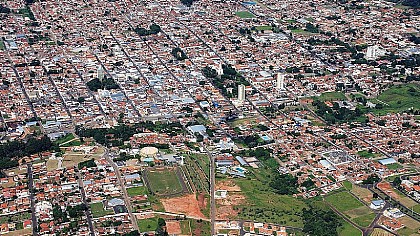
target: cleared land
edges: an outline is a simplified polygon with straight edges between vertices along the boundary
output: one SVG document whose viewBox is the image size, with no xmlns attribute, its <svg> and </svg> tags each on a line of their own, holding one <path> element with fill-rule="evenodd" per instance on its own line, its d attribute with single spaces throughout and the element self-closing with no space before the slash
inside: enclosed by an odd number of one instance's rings
<svg viewBox="0 0 420 236">
<path fill-rule="evenodd" d="M 104 203 L 99 202 L 98 203 L 94 203 L 90 204 L 91 209 L 93 217 L 96 218 L 101 217 L 107 215 L 113 214 L 113 212 L 109 210 L 105 210 L 103 204 Z"/>
<path fill-rule="evenodd" d="M 241 18 L 256 18 L 254 17 L 256 16 L 251 13 L 247 11 L 237 11 L 239 12 L 235 12 L 235 15 Z"/>
<path fill-rule="evenodd" d="M 175 194 L 183 192 L 183 187 L 181 183 L 182 180 L 178 177 L 177 173 L 175 168 L 165 168 L 163 169 L 155 169 L 147 171 L 146 177 L 152 192 L 158 195 L 166 195 Z"/>
<path fill-rule="evenodd" d="M 165 211 L 173 213 L 177 213 L 184 214 L 187 216 L 195 217 L 200 218 L 206 218 L 202 212 L 201 211 L 200 205 L 198 200 L 195 194 L 191 194 L 180 197 L 161 199 L 161 201 L 164 207 Z"/>
<path fill-rule="evenodd" d="M 370 236 L 392 236 L 394 235 L 382 229 L 376 228 L 375 228 L 371 234 Z"/>
<path fill-rule="evenodd" d="M 175 234 L 177 235 L 182 233 L 181 226 L 179 221 L 167 221 L 166 224 L 168 234 L 171 235 Z"/>
</svg>

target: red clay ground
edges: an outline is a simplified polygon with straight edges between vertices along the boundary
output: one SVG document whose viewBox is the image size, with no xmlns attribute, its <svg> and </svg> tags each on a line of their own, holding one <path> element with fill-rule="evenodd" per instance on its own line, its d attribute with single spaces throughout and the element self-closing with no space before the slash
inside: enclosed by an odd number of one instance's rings
<svg viewBox="0 0 420 236">
<path fill-rule="evenodd" d="M 176 234 L 180 234 L 182 233 L 180 223 L 177 221 L 167 221 L 166 223 L 167 231 L 169 235 Z"/>
<path fill-rule="evenodd" d="M 188 194 L 190 195 L 185 195 L 180 197 L 161 199 L 161 201 L 165 209 L 165 211 L 170 212 L 177 213 L 181 213 L 191 217 L 200 218 L 206 218 L 201 211 L 198 200 L 196 199 L 196 195 L 194 194 Z"/>
</svg>

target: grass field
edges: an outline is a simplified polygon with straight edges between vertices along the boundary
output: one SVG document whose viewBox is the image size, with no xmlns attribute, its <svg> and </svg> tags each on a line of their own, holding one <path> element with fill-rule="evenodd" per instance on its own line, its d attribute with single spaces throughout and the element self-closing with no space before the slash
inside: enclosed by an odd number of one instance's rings
<svg viewBox="0 0 420 236">
<path fill-rule="evenodd" d="M 150 219 L 146 219 L 138 220 L 138 225 L 141 232 L 144 232 L 155 231 L 157 228 L 158 227 L 157 218 L 148 218 Z"/>
<path fill-rule="evenodd" d="M 369 225 L 373 220 L 375 218 L 375 214 L 368 207 L 364 205 L 347 191 L 343 191 L 341 192 L 335 193 L 326 197 L 325 200 L 335 207 L 339 211 L 349 217 L 352 221 L 360 226 L 365 227 L 369 226 Z"/>
<path fill-rule="evenodd" d="M 79 139 L 77 139 L 73 140 L 73 141 L 62 144 L 61 147 L 68 147 L 79 146 L 83 144 Z"/>
<path fill-rule="evenodd" d="M 58 160 L 54 159 L 49 159 L 46 163 L 47 167 L 47 171 L 52 171 L 57 169 L 58 167 Z"/>
<path fill-rule="evenodd" d="M 194 220 L 190 220 L 191 232 L 194 234 L 192 235 L 210 236 L 211 229 L 210 228 L 210 222 L 204 221 Z"/>
<path fill-rule="evenodd" d="M 163 170 L 152 170 L 148 172 L 147 176 L 151 189 L 154 193 L 161 194 L 173 194 L 181 192 L 183 189 L 180 180 L 177 175 L 175 169 L 165 169 Z"/>
<path fill-rule="evenodd" d="M 400 218 L 401 223 L 405 225 L 405 227 L 397 231 L 398 234 L 401 235 L 415 235 L 419 236 L 418 230 L 420 230 L 420 226 L 417 221 L 407 216 L 403 216 L 405 217 Z"/>
<path fill-rule="evenodd" d="M 394 163 L 386 165 L 387 168 L 391 170 L 394 170 L 402 168 L 402 167 L 403 166 L 398 163 Z"/>
<path fill-rule="evenodd" d="M 140 195 L 144 195 L 147 194 L 147 188 L 143 186 L 139 187 L 127 188 L 127 190 L 128 196 L 132 197 Z"/>
<path fill-rule="evenodd" d="M 53 142 L 59 145 L 61 145 L 61 144 L 69 141 L 75 139 L 75 136 L 71 133 L 66 135 L 65 136 L 60 138 Z"/>
<path fill-rule="evenodd" d="M 353 186 L 351 182 L 346 180 L 347 181 L 345 181 L 342 183 L 344 187 L 348 190 L 352 190 L 352 188 Z"/>
<path fill-rule="evenodd" d="M 140 195 L 145 195 L 149 192 L 147 192 L 147 188 L 142 186 L 138 187 L 127 188 L 127 192 L 130 197 L 132 197 Z"/>
<path fill-rule="evenodd" d="M 238 206 L 240 210 L 238 217 L 242 219 L 253 220 L 260 222 L 269 222 L 298 227 L 302 227 L 303 223 L 301 218 L 299 215 L 303 208 L 307 207 L 306 203 L 299 199 L 298 199 L 291 196 L 275 194 L 268 186 L 257 180 L 236 179 L 235 181 L 240 187 L 246 198 L 246 204 Z"/>
<path fill-rule="evenodd" d="M 184 235 L 189 235 L 191 234 L 190 221 L 188 220 L 183 220 L 185 221 L 180 221 L 181 230 L 181 234 Z"/>
<path fill-rule="evenodd" d="M 365 158 L 371 158 L 375 157 L 375 154 L 367 151 L 365 150 L 361 151 L 358 151 L 357 153 L 360 157 Z"/>
<path fill-rule="evenodd" d="M 322 94 L 317 98 L 321 101 L 338 101 L 347 100 L 347 99 L 344 94 L 345 93 L 339 92 L 327 92 Z"/>
<path fill-rule="evenodd" d="M 208 156 L 204 154 L 190 154 L 191 159 L 195 160 L 204 171 L 207 176 L 209 177 L 210 173 L 210 160 Z"/>
<path fill-rule="evenodd" d="M 343 225 L 342 226 L 338 228 L 338 235 L 341 236 L 361 236 L 362 234 L 362 232 L 346 221 L 343 221 Z"/>
<path fill-rule="evenodd" d="M 255 28 L 260 31 L 262 30 L 266 31 L 264 30 L 272 30 L 272 26 L 256 26 Z"/>
<path fill-rule="evenodd" d="M 325 199 L 330 203 L 338 210 L 341 212 L 345 212 L 346 211 L 355 209 L 364 206 L 364 205 L 355 198 L 352 195 L 345 191 L 343 191 L 327 196 Z"/>
<path fill-rule="evenodd" d="M 113 212 L 109 210 L 105 210 L 102 202 L 96 202 L 98 203 L 94 203 L 90 204 L 91 209 L 93 217 L 96 218 L 101 217 L 107 215 L 113 214 Z"/>
<path fill-rule="evenodd" d="M 355 223 L 360 226 L 364 227 L 368 227 L 375 217 L 375 214 L 373 213 L 368 213 L 370 214 L 363 215 L 359 217 L 352 219 L 354 222 Z"/>
<path fill-rule="evenodd" d="M 376 99 L 372 99 L 372 102 L 378 104 L 380 100 L 385 103 L 382 109 L 373 109 L 372 112 L 379 115 L 383 115 L 389 113 L 396 113 L 405 111 L 413 107 L 415 109 L 420 109 L 419 97 L 420 95 L 420 85 L 414 84 L 407 84 L 401 85 L 394 86 L 386 90 L 379 95 Z"/>
<path fill-rule="evenodd" d="M 239 12 L 235 12 L 235 15 L 241 18 L 256 18 L 254 17 L 256 16 L 251 13 L 247 11 L 237 11 Z"/>
</svg>

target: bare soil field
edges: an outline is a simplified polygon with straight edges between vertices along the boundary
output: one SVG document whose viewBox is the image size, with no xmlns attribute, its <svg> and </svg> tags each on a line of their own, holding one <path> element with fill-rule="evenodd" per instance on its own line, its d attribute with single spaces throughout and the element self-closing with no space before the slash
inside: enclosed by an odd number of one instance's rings
<svg viewBox="0 0 420 236">
<path fill-rule="evenodd" d="M 205 218 L 205 217 L 201 211 L 201 209 L 199 205 L 199 201 L 196 199 L 196 195 L 194 194 L 189 194 L 179 197 L 162 199 L 160 200 L 162 203 L 164 207 L 165 211 L 169 212 L 178 213 L 182 213 L 188 216 L 192 217 L 201 218 Z"/>
<path fill-rule="evenodd" d="M 179 221 L 167 221 L 166 223 L 167 231 L 169 235 L 176 234 L 180 234 L 182 233 L 180 223 Z"/>
</svg>

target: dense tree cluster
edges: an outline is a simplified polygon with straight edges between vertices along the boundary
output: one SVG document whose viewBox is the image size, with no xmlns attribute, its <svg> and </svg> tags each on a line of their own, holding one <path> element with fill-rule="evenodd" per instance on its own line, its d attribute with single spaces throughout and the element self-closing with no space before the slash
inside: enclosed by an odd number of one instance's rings
<svg viewBox="0 0 420 236">
<path fill-rule="evenodd" d="M 144 131 L 161 132 L 165 133 L 171 136 L 175 136 L 184 132 L 182 125 L 178 122 L 168 123 L 163 123 L 157 122 L 155 123 L 148 121 L 143 122 L 128 126 L 129 125 L 121 125 L 110 128 L 98 128 L 90 129 L 82 127 L 76 127 L 76 134 L 82 137 L 91 137 L 95 139 L 95 141 L 101 144 L 109 146 L 122 146 L 124 143 L 124 141 L 128 141 L 134 134 L 144 132 Z"/>
<path fill-rule="evenodd" d="M 46 136 L 44 136 L 40 138 L 31 137 L 26 140 L 28 141 L 18 140 L 8 142 L 4 144 L 0 145 L 0 169 L 7 169 L 18 165 L 18 158 L 26 156 L 49 150 L 53 147 L 51 140 Z"/>
<path fill-rule="evenodd" d="M 218 74 L 217 74 L 216 70 L 208 66 L 204 67 L 202 70 L 202 74 L 207 78 L 213 79 L 217 77 Z"/>
<path fill-rule="evenodd" d="M 371 184 L 378 183 L 381 179 L 375 174 L 371 174 L 373 175 L 370 175 L 367 179 L 363 180 L 362 184 Z"/>
<path fill-rule="evenodd" d="M 91 160 L 84 161 L 79 163 L 78 166 L 79 169 L 83 169 L 84 167 L 89 168 L 95 167 L 97 166 L 94 160 L 95 159 L 89 159 Z"/>
<path fill-rule="evenodd" d="M 137 26 L 134 30 L 139 36 L 146 36 L 150 35 L 157 34 L 160 32 L 161 32 L 161 27 L 158 25 L 153 23 L 153 24 L 150 25 L 149 29 L 148 29 L 141 27 Z"/>
<path fill-rule="evenodd" d="M 308 235 L 327 236 L 331 236 L 338 235 L 337 230 L 342 224 L 339 219 L 339 218 L 333 211 L 329 210 L 324 210 L 315 208 L 311 208 L 308 210 L 303 208 L 303 215 L 304 225 L 303 232 Z"/>
<path fill-rule="evenodd" d="M 363 112 L 358 108 L 354 109 L 356 110 L 351 110 L 345 107 L 339 107 L 337 103 L 334 103 L 334 107 L 332 108 L 328 106 L 322 101 L 318 100 L 314 100 L 312 104 L 314 106 L 317 108 L 316 113 L 326 121 L 331 124 L 333 124 L 339 122 L 350 122 L 358 118 L 363 115 Z"/>
<path fill-rule="evenodd" d="M 95 91 L 95 92 L 99 89 L 118 89 L 119 87 L 114 80 L 114 79 L 106 77 L 101 81 L 98 78 L 91 80 L 88 82 L 86 84 L 91 91 Z"/>
<path fill-rule="evenodd" d="M 276 193 L 281 194 L 294 194 L 298 192 L 297 187 L 298 189 L 298 185 L 297 178 L 290 174 L 277 174 L 272 180 L 270 184 L 270 186 L 274 189 Z"/>
</svg>

